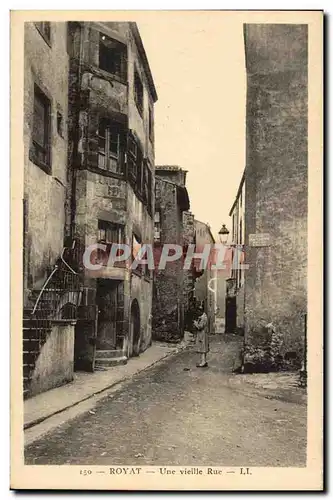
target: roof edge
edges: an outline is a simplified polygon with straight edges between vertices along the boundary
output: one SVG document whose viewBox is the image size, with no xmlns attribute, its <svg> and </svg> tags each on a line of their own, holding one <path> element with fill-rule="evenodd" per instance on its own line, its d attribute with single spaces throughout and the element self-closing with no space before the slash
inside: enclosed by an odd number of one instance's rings
<svg viewBox="0 0 333 500">
<path fill-rule="evenodd" d="M 244 169 L 239 186 L 235 199 L 231 208 L 229 212 L 229 216 L 231 216 L 235 206 L 240 196 L 241 191 L 244 183 L 245 181 L 245 170 L 247 169 Z"/>
<path fill-rule="evenodd" d="M 202 224 L 208 229 L 208 233 L 209 233 L 212 239 L 213 243 L 216 243 L 215 237 L 213 236 L 210 225 L 207 223 L 201 221 L 195 218 L 194 221 L 195 222 Z"/>
<path fill-rule="evenodd" d="M 138 51 L 142 59 L 143 63 L 146 73 L 148 81 L 149 88 L 151 92 L 154 103 L 158 100 L 158 97 L 152 74 L 144 47 L 140 33 L 136 22 L 129 22 L 130 27 L 136 43 L 137 45 Z"/>
</svg>

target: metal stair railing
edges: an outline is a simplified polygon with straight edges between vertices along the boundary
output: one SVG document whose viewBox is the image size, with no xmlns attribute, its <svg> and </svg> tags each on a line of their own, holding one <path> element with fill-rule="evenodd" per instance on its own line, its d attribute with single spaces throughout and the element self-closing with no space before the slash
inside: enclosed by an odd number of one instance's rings
<svg viewBox="0 0 333 500">
<path fill-rule="evenodd" d="M 77 316 L 76 311 L 78 305 L 81 297 L 79 275 L 68 263 L 64 258 L 64 253 L 67 249 L 65 246 L 60 257 L 44 284 L 38 295 L 31 314 L 31 318 L 40 318 L 54 320 L 75 320 Z M 63 307 L 67 304 L 73 307 Z"/>
</svg>

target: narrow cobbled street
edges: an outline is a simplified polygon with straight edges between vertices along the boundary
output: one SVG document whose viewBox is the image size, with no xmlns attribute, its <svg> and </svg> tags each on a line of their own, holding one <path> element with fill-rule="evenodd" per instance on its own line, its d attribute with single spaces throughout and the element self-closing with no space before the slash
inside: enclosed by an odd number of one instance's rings
<svg viewBox="0 0 333 500">
<path fill-rule="evenodd" d="M 196 368 L 197 356 L 192 347 L 170 357 L 135 377 L 124 387 L 101 401 L 94 409 L 64 424 L 26 448 L 25 459 L 27 464 L 162 465 L 178 465 L 283 466 L 304 466 L 306 458 L 306 408 L 301 388 L 289 389 L 294 398 L 272 397 L 272 390 L 267 397 L 265 386 L 261 391 L 250 384 L 243 382 L 248 377 L 232 373 L 240 342 L 235 336 L 223 337 L 217 335 L 212 337 L 208 368 Z"/>
</svg>

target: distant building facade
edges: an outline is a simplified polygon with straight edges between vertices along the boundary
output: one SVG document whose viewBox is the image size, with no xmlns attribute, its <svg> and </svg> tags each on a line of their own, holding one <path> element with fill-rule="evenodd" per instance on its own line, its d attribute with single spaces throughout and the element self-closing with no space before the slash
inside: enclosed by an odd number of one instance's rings
<svg viewBox="0 0 333 500">
<path fill-rule="evenodd" d="M 214 262 L 208 263 L 205 268 L 200 271 L 200 261 L 198 258 L 195 263 L 196 276 L 195 287 L 195 296 L 196 300 L 203 303 L 208 317 L 208 329 L 211 334 L 215 333 L 215 323 L 217 308 L 217 296 L 218 284 L 217 280 L 218 274 L 217 269 L 213 269 Z M 202 253 L 206 244 L 210 247 L 210 255 L 213 256 L 215 240 L 211 232 L 209 225 L 195 219 L 195 247 L 196 253 Z"/>
<path fill-rule="evenodd" d="M 230 211 L 229 215 L 232 219 L 231 247 L 230 278 L 226 280 L 226 317 L 225 330 L 229 333 L 244 333 L 245 283 L 245 271 L 242 267 L 244 263 L 245 227 L 245 173 L 244 173 L 237 193 L 235 201 Z M 232 265 L 234 261 L 235 265 Z"/>
<path fill-rule="evenodd" d="M 184 329 L 190 332 L 193 327 L 192 323 L 193 319 L 192 314 L 196 299 L 195 292 L 195 288 L 196 278 L 201 274 L 196 272 L 194 261 L 192 261 L 188 269 L 184 269 L 183 274 L 183 285 L 184 317 Z M 195 245 L 196 223 L 194 216 L 190 211 L 185 211 L 183 214 L 183 248 L 184 256 L 186 255 L 190 245 Z"/>
<path fill-rule="evenodd" d="M 160 255 L 164 244 L 184 246 L 184 229 L 183 214 L 188 211 L 190 207 L 188 193 L 186 187 L 186 173 L 179 166 L 156 166 L 155 191 L 155 216 L 154 251 L 156 256 Z M 155 269 L 154 284 L 153 317 L 153 340 L 178 341 L 183 338 L 185 321 L 185 304 L 184 291 L 186 271 L 183 270 L 183 259 L 179 258 L 166 264 L 165 269 Z"/>
<path fill-rule="evenodd" d="M 307 299 L 307 192 L 308 188 L 307 147 L 307 104 L 308 92 L 307 75 L 308 61 L 306 25 L 258 24 L 246 24 L 244 29 L 247 81 L 246 164 L 245 172 L 235 204 L 232 209 L 234 239 L 245 244 L 246 263 L 249 267 L 244 274 L 235 271 L 234 278 L 237 297 L 244 293 L 245 305 L 237 316 L 240 324 L 244 308 L 245 349 L 243 366 L 248 370 L 275 369 L 282 367 L 300 367 L 303 358 L 306 329 Z M 244 214 L 240 208 L 245 203 Z M 245 220 L 245 227 L 239 223 Z"/>
</svg>

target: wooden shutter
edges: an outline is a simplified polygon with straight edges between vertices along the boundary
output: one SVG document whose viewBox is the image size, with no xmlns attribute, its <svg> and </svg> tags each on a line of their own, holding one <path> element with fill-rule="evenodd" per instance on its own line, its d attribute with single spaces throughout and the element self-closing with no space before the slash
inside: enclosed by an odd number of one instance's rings
<svg viewBox="0 0 333 500">
<path fill-rule="evenodd" d="M 122 348 L 123 341 L 124 335 L 124 283 L 122 282 L 118 285 L 117 290 L 117 298 L 116 321 L 116 347 L 118 348 Z"/>
<path fill-rule="evenodd" d="M 137 145 L 136 140 L 131 130 L 128 131 L 127 142 L 127 170 L 128 178 L 133 185 L 136 181 L 137 175 Z"/>
</svg>

